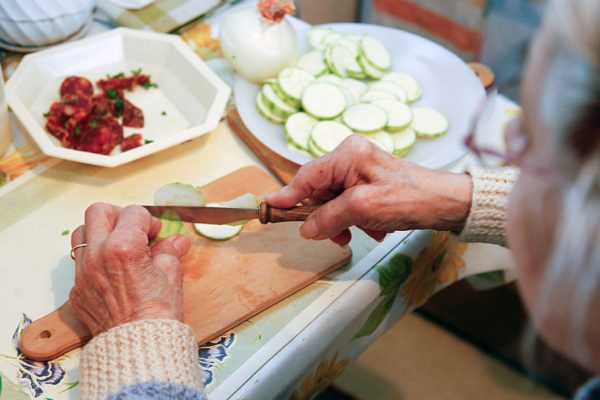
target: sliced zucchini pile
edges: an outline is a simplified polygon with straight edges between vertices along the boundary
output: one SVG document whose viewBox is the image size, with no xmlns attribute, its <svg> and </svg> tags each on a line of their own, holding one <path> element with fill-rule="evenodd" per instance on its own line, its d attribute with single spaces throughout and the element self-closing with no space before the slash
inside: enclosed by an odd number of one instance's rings
<svg viewBox="0 0 600 400">
<path fill-rule="evenodd" d="M 361 134 L 383 149 L 400 157 L 407 155 L 419 138 L 430 139 L 445 134 L 449 128 L 449 120 L 438 111 L 428 107 L 411 107 L 423 97 L 423 89 L 417 79 L 405 72 L 391 71 L 393 62 L 391 54 L 382 42 L 372 36 L 340 33 L 325 27 L 316 26 L 309 30 L 308 39 L 312 50 L 301 56 L 296 66 L 282 71 L 277 78 L 266 80 L 256 99 L 256 106 L 262 116 L 273 123 L 284 125 L 288 148 L 319 157 L 335 149 L 344 139 L 352 134 Z"/>
</svg>

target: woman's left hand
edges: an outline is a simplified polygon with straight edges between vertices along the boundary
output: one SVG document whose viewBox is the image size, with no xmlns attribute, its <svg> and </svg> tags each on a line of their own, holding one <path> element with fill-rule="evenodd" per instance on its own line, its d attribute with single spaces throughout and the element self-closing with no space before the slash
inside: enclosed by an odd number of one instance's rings
<svg viewBox="0 0 600 400">
<path fill-rule="evenodd" d="M 74 310 L 86 325 L 94 336 L 111 328 L 132 321 L 144 319 L 183 319 L 181 260 L 190 248 L 190 239 L 183 236 L 174 236 L 160 242 L 153 246 L 149 246 L 150 239 L 157 235 L 160 229 L 160 221 L 154 218 L 141 206 L 130 206 L 123 208 L 103 203 L 95 203 L 87 209 L 85 215 L 85 224 L 74 231 L 71 239 L 73 247 L 86 242 L 86 247 L 75 250 L 76 269 L 75 274 L 75 285 L 70 294 L 70 303 Z"/>
</svg>

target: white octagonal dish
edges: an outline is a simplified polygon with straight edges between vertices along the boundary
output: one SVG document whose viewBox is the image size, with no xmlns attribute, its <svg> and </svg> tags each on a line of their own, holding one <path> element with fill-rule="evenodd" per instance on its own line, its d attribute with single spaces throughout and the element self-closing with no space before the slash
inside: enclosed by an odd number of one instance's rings
<svg viewBox="0 0 600 400">
<path fill-rule="evenodd" d="M 230 88 L 177 36 L 122 28 L 118 28 L 99 35 L 54 47 L 25 57 L 6 85 L 8 103 L 22 124 L 45 154 L 64 159 L 101 166 L 114 167 L 140 158 L 210 132 L 216 128 L 224 111 L 230 92 Z M 124 137 L 134 133 L 142 133 L 144 138 L 153 142 L 122 153 L 118 147 L 109 155 L 102 155 L 63 147 L 59 141 L 45 130 L 45 114 L 49 109 L 51 104 L 60 99 L 59 88 L 65 77 L 75 75 L 82 76 L 93 82 L 106 76 L 124 72 L 128 74 L 140 67 L 159 87 L 146 90 L 140 87 L 127 94 L 127 99 L 144 111 L 145 128 L 124 128 Z"/>
</svg>

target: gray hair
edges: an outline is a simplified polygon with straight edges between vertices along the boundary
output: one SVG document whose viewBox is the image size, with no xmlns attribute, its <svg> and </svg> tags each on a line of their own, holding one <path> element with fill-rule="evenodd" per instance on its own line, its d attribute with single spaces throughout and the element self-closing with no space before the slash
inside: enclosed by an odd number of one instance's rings
<svg viewBox="0 0 600 400">
<path fill-rule="evenodd" d="M 564 327 L 570 351 L 582 365 L 597 370 L 600 366 L 600 330 L 593 331 L 590 322 L 597 318 L 592 307 L 600 298 L 600 0 L 550 0 L 547 13 L 546 28 L 552 30 L 558 38 L 554 55 L 545 77 L 540 112 L 550 129 L 551 143 L 560 167 L 572 178 L 563 185 L 552 255 L 549 259 L 543 277 L 538 305 L 533 311 L 533 319 L 538 327 L 557 316 L 565 318 Z M 568 298 L 557 298 L 557 293 L 568 293 Z"/>
</svg>

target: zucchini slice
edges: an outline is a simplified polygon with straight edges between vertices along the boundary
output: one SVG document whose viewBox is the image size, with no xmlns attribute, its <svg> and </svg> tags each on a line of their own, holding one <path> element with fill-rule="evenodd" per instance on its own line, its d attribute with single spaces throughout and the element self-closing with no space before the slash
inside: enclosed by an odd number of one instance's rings
<svg viewBox="0 0 600 400">
<path fill-rule="evenodd" d="M 199 188 L 189 184 L 179 183 L 171 183 L 161 187 L 155 192 L 153 200 L 155 205 L 160 206 L 196 206 L 201 207 L 205 205 L 205 200 L 203 195 Z"/>
<path fill-rule="evenodd" d="M 384 75 L 381 79 L 384 81 L 390 81 L 395 83 L 402 87 L 405 91 L 407 95 L 407 99 L 410 104 L 420 99 L 422 95 L 422 88 L 419 82 L 411 75 L 407 73 L 401 72 L 391 72 Z"/>
<path fill-rule="evenodd" d="M 268 109 L 275 115 L 283 119 L 285 119 L 294 113 L 298 111 L 298 108 L 291 106 L 282 100 L 276 93 L 273 88 L 274 84 L 268 84 L 263 86 L 262 90 L 263 102 Z"/>
<path fill-rule="evenodd" d="M 342 118 L 343 123 L 355 132 L 366 133 L 373 133 L 384 129 L 387 124 L 388 118 L 386 110 L 376 105 L 370 104 L 357 104 L 350 107 L 343 113 Z"/>
<path fill-rule="evenodd" d="M 346 126 L 341 123 L 334 121 L 322 121 L 315 125 L 311 133 L 311 137 L 310 139 L 317 151 L 324 153 L 328 153 L 332 151 L 345 139 L 354 133 Z"/>
<path fill-rule="evenodd" d="M 359 101 L 361 96 L 367 89 L 367 85 L 356 79 L 348 78 L 341 81 L 341 86 L 342 86 L 350 91 L 354 98 L 355 102 Z"/>
<path fill-rule="evenodd" d="M 364 54 L 360 54 L 357 60 L 363 71 L 365 75 L 369 78 L 374 80 L 378 80 L 382 78 L 384 74 L 384 72 L 375 67 L 365 58 Z"/>
<path fill-rule="evenodd" d="M 278 76 L 278 80 L 279 86 L 283 93 L 293 99 L 299 101 L 306 86 L 310 84 L 315 78 L 313 75 L 303 69 L 291 67 L 282 70 Z"/>
<path fill-rule="evenodd" d="M 388 120 L 386 128 L 387 131 L 393 132 L 402 130 L 410 125 L 413 119 L 412 112 L 409 106 L 401 101 L 391 100 L 377 100 L 371 103 L 385 109 L 388 116 Z"/>
<path fill-rule="evenodd" d="M 376 89 L 370 89 L 363 93 L 360 98 L 360 101 L 364 103 L 369 103 L 380 100 L 393 100 L 397 101 L 398 100 L 397 96 L 390 92 L 386 90 Z"/>
<path fill-rule="evenodd" d="M 330 33 L 332 33 L 331 29 L 319 27 L 314 27 L 309 30 L 308 34 L 308 38 L 310 45 L 313 49 L 322 50 L 325 46 L 321 43 L 323 43 L 323 38 Z"/>
<path fill-rule="evenodd" d="M 286 140 L 287 138 L 288 143 L 300 150 L 308 151 L 309 140 L 312 130 L 318 121 L 307 114 L 303 112 L 299 112 L 290 116 L 287 120 L 285 124 Z"/>
<path fill-rule="evenodd" d="M 387 132 L 383 131 L 378 132 L 364 135 L 366 137 L 382 149 L 388 153 L 392 154 L 394 150 L 394 141 L 391 136 Z"/>
<path fill-rule="evenodd" d="M 379 81 L 370 83 L 369 88 L 375 90 L 383 90 L 388 91 L 396 96 L 399 101 L 406 103 L 408 98 L 406 91 L 399 85 L 392 81 Z"/>
<path fill-rule="evenodd" d="M 264 102 L 263 98 L 262 91 L 257 94 L 256 103 L 257 109 L 263 117 L 271 122 L 278 124 L 283 124 L 286 120 L 271 112 Z"/>
<path fill-rule="evenodd" d="M 346 97 L 343 91 L 339 86 L 326 82 L 315 82 L 307 86 L 302 95 L 302 105 L 305 112 L 317 119 L 334 119 L 344 112 L 346 105 Z"/>
<path fill-rule="evenodd" d="M 424 107 L 412 108 L 413 116 L 413 120 L 411 125 L 418 137 L 425 138 L 433 138 L 441 136 L 449 130 L 449 122 L 447 118 L 438 111 L 431 108 Z"/>
<path fill-rule="evenodd" d="M 328 69 L 327 65 L 325 63 L 324 58 L 323 51 L 318 50 L 314 50 L 301 56 L 296 66 L 306 71 L 315 76 L 319 76 L 327 73 Z"/>
<path fill-rule="evenodd" d="M 378 40 L 371 36 L 362 36 L 360 43 L 361 52 L 369 63 L 376 68 L 382 71 L 386 71 L 390 69 L 392 65 L 392 59 L 390 54 L 386 47 Z"/>
<path fill-rule="evenodd" d="M 394 155 L 399 157 L 403 157 L 408 154 L 415 144 L 417 140 L 416 132 L 411 128 L 409 127 L 401 131 L 392 134 L 392 138 L 394 142 Z"/>
</svg>

